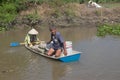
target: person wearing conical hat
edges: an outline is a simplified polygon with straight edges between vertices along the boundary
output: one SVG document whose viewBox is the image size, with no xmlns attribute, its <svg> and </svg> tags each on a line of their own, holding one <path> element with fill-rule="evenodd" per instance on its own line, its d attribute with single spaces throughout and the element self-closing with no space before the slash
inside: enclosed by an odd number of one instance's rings
<svg viewBox="0 0 120 80">
<path fill-rule="evenodd" d="M 34 28 L 32 29 L 28 32 L 28 33 L 25 38 L 25 43 L 29 45 L 28 46 L 32 47 L 35 43 L 33 42 L 38 42 L 39 40 L 37 36 L 38 34 L 38 30 L 37 32 Z"/>
</svg>

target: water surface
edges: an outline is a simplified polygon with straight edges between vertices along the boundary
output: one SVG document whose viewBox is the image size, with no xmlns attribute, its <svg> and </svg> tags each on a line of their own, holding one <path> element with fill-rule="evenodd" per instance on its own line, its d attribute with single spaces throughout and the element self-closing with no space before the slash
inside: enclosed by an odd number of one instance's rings
<svg viewBox="0 0 120 80">
<path fill-rule="evenodd" d="M 72 41 L 73 45 L 73 49 L 84 52 L 83 53 L 79 61 L 68 63 L 64 63 L 46 58 L 37 54 L 31 52 L 27 50 L 24 46 L 12 47 L 9 46 L 10 43 L 15 41 L 22 42 L 24 41 L 24 38 L 26 34 L 29 29 L 23 29 L 12 31 L 4 32 L 0 33 L 0 80 L 120 80 L 120 37 L 111 36 L 107 36 L 103 38 L 99 37 L 96 36 L 96 27 L 80 27 L 82 28 L 76 27 L 78 28 L 65 28 L 59 29 L 65 40 L 69 40 Z M 50 38 L 50 34 L 48 30 L 44 28 L 40 28 L 42 29 L 36 29 L 40 32 L 39 37 L 42 40 L 48 41 Z"/>
</svg>

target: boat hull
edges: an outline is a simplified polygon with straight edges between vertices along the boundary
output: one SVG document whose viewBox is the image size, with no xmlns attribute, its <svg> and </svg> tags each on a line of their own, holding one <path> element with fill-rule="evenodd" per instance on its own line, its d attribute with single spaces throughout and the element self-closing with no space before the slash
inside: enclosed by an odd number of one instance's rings
<svg viewBox="0 0 120 80">
<path fill-rule="evenodd" d="M 68 54 L 66 57 L 62 52 L 62 55 L 59 57 L 49 56 L 45 54 L 44 53 L 30 47 L 26 46 L 25 46 L 27 49 L 35 53 L 43 56 L 49 58 L 61 61 L 62 62 L 68 63 L 67 62 L 79 61 L 80 57 L 82 52 L 76 51 L 74 51 L 73 49 L 72 54 Z"/>
<path fill-rule="evenodd" d="M 77 54 L 71 55 L 59 58 L 60 61 L 65 62 L 69 62 L 78 61 L 80 58 L 81 54 L 79 53 Z"/>
</svg>

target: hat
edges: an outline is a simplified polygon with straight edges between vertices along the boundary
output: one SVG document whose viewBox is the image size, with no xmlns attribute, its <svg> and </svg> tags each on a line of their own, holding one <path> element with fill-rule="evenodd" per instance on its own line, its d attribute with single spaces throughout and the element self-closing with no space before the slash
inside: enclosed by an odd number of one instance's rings
<svg viewBox="0 0 120 80">
<path fill-rule="evenodd" d="M 27 33 L 33 35 L 39 34 L 37 33 L 39 32 L 34 29 L 32 29 Z"/>
</svg>

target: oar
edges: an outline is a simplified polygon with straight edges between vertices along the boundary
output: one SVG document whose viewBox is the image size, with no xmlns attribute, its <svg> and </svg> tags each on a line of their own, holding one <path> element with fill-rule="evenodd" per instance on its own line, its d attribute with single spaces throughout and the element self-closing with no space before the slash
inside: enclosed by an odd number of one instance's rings
<svg viewBox="0 0 120 80">
<path fill-rule="evenodd" d="M 9 44 L 11 45 L 9 46 L 14 47 L 22 45 L 25 45 L 25 43 L 13 42 Z M 39 41 L 37 42 L 32 42 L 38 44 L 41 42 Z"/>
<path fill-rule="evenodd" d="M 25 43 L 13 42 L 9 44 L 11 45 L 10 46 L 14 47 L 17 46 L 24 45 Z"/>
</svg>

